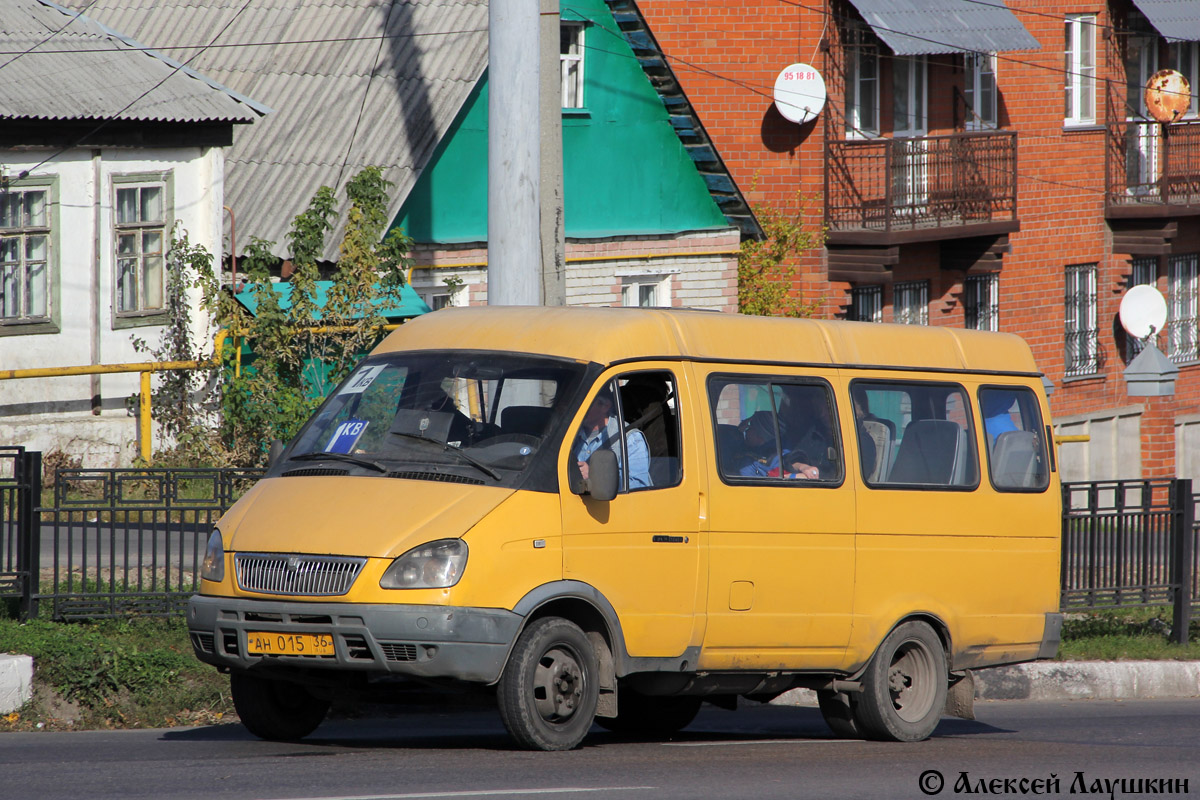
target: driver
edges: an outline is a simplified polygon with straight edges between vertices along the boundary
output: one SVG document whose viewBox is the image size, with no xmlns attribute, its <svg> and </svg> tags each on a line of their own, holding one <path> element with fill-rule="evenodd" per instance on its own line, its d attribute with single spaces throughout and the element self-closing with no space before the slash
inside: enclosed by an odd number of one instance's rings
<svg viewBox="0 0 1200 800">
<path fill-rule="evenodd" d="M 623 471 L 623 462 L 620 443 L 620 424 L 613 412 L 614 401 L 610 390 L 606 387 L 598 394 L 585 414 L 576 438 L 574 450 L 577 463 L 584 480 L 588 477 L 588 458 L 603 446 L 612 450 L 618 455 L 618 470 Z M 642 431 L 634 429 L 626 432 L 625 438 L 629 461 L 629 489 L 643 488 L 651 486 L 649 471 L 649 449 Z"/>
</svg>

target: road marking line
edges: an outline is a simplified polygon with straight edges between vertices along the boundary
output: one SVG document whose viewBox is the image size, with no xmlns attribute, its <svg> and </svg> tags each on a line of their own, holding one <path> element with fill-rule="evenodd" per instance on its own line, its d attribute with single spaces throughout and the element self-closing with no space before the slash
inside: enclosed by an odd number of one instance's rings
<svg viewBox="0 0 1200 800">
<path fill-rule="evenodd" d="M 292 798 L 286 800 L 419 800 L 423 798 L 448 798 L 537 795 L 602 792 L 609 791 L 650 791 L 659 787 L 645 786 L 626 786 L 624 787 L 603 787 L 587 788 L 573 787 L 534 789 L 506 789 L 442 792 L 414 793 L 364 796 L 346 796 L 342 795 L 301 798 Z"/>
<path fill-rule="evenodd" d="M 785 740 L 750 740 L 728 741 L 688 742 L 664 742 L 662 746 L 689 747 L 732 746 L 774 744 L 817 744 L 840 743 L 849 743 L 853 740 L 843 739 L 787 739 Z"/>
</svg>

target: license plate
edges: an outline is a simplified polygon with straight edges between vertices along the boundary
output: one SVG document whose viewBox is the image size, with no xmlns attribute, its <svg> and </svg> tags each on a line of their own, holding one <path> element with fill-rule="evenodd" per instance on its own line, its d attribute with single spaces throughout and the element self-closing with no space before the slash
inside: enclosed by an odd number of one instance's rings
<svg viewBox="0 0 1200 800">
<path fill-rule="evenodd" d="M 284 633 L 247 631 L 247 649 L 250 654 L 261 655 L 332 656 L 336 653 L 331 635 L 322 634 Z"/>
</svg>

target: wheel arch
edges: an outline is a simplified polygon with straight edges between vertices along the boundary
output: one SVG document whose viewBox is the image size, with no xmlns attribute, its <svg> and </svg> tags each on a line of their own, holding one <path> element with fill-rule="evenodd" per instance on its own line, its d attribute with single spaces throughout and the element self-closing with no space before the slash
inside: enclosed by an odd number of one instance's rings
<svg viewBox="0 0 1200 800">
<path fill-rule="evenodd" d="M 616 675 L 624 673 L 628 657 L 618 616 L 613 606 L 594 586 L 578 581 L 558 581 L 537 587 L 526 595 L 514 606 L 513 611 L 522 617 L 522 623 L 509 649 L 509 653 L 522 632 L 536 620 L 552 616 L 562 617 L 576 624 L 593 640 L 593 644 L 602 644 L 607 653 L 598 653 L 601 667 L 603 684 L 615 683 Z"/>
<path fill-rule="evenodd" d="M 947 672 L 951 670 L 953 662 L 952 637 L 949 626 L 939 615 L 928 611 L 911 612 L 895 621 L 884 633 L 875 644 L 870 656 L 860 669 L 856 670 L 854 678 L 860 676 L 874 659 L 885 641 L 900 626 L 908 622 L 921 622 L 929 626 L 939 638 L 943 648 Z"/>
</svg>

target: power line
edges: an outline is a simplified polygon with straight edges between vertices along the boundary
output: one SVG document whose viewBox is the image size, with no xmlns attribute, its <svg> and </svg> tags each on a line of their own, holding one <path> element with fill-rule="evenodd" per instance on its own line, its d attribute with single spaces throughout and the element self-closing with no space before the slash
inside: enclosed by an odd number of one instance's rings
<svg viewBox="0 0 1200 800">
<path fill-rule="evenodd" d="M 76 14 L 68 16 L 68 20 L 59 28 L 53 31 L 47 36 L 27 49 L 23 51 L 16 52 L 13 57 L 3 64 L 0 64 L 0 71 L 17 60 L 37 49 L 61 33 L 85 12 L 89 8 L 98 0 L 89 0 L 88 4 L 81 11 Z M 6 55 L 10 53 L 0 53 L 0 55 Z"/>
<path fill-rule="evenodd" d="M 19 178 L 26 178 L 30 173 L 66 152 L 75 148 L 117 119 L 122 114 L 178 73 L 205 51 L 200 50 L 186 62 L 177 63 L 169 73 L 123 107 L 103 120 L 99 124 L 67 146 L 60 149 L 31 167 L 21 171 Z M 213 43 L 220 37 L 247 8 L 253 0 L 247 0 L 243 5 L 217 33 L 213 38 Z"/>
</svg>

